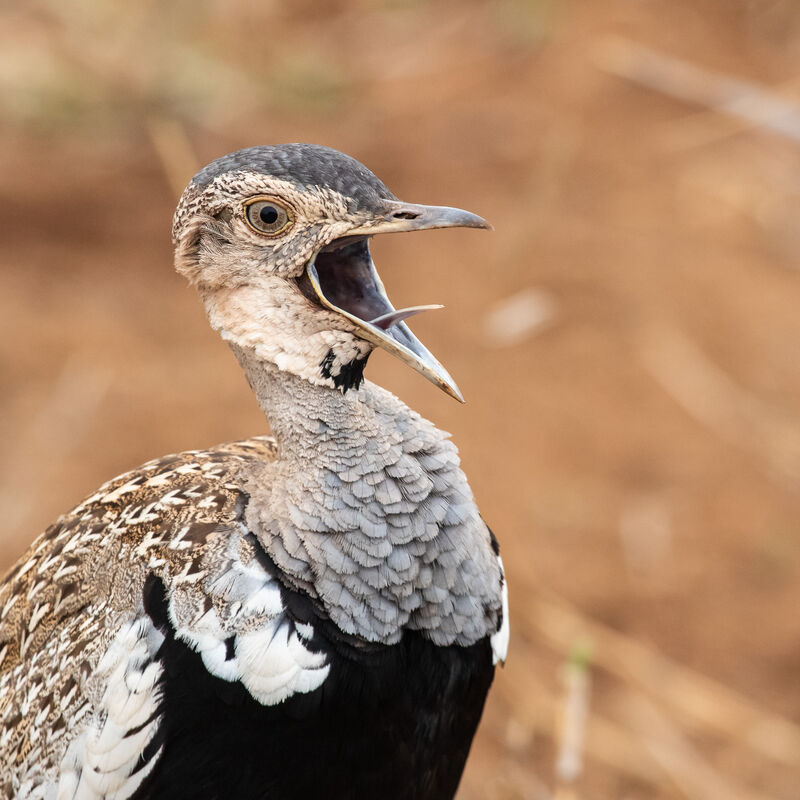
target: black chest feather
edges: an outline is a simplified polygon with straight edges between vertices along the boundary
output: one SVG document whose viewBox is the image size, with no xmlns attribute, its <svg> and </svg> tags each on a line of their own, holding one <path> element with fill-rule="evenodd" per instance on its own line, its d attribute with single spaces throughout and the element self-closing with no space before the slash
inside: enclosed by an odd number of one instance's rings
<svg viewBox="0 0 800 800">
<path fill-rule="evenodd" d="M 321 687 L 310 694 L 296 695 L 275 706 L 262 706 L 238 683 L 228 683 L 208 674 L 198 654 L 168 634 L 159 656 L 164 666 L 162 723 L 151 750 L 164 746 L 158 764 L 135 797 L 140 798 L 177 798 L 292 800 L 296 798 L 386 798 L 390 800 L 421 800 L 453 798 L 494 672 L 488 638 L 470 647 L 437 647 L 415 632 L 407 632 L 399 644 L 361 652 L 330 642 L 330 673 Z M 163 598 L 151 595 L 150 613 L 163 630 Z"/>
</svg>

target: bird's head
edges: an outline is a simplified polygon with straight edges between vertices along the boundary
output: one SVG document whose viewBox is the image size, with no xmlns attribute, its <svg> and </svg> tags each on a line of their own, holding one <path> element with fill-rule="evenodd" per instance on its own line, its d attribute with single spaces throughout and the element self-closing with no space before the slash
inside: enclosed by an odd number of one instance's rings
<svg viewBox="0 0 800 800">
<path fill-rule="evenodd" d="M 403 320 L 433 305 L 397 310 L 392 306 L 370 256 L 369 239 L 375 234 L 447 227 L 490 228 L 484 219 L 459 209 L 400 202 L 372 172 L 352 158 L 329 148 L 305 144 L 251 147 L 217 159 L 197 174 L 182 195 L 175 216 L 173 230 L 176 269 L 200 289 L 212 324 L 226 340 L 255 352 L 278 367 L 317 384 L 347 389 L 359 386 L 366 359 L 376 345 L 392 353 L 456 399 L 462 398 L 450 375 L 413 334 Z"/>
</svg>

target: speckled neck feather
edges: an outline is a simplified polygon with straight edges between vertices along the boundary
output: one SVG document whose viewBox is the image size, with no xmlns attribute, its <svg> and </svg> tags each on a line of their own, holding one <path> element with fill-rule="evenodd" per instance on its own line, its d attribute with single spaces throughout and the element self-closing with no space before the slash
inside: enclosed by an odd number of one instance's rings
<svg viewBox="0 0 800 800">
<path fill-rule="evenodd" d="M 280 451 L 277 459 L 250 477 L 246 487 L 250 500 L 246 516 L 247 525 L 289 581 L 321 602 L 335 624 L 346 633 L 376 642 L 398 642 L 404 628 L 425 630 L 436 645 L 471 644 L 497 630 L 501 611 L 497 590 L 501 573 L 450 438 L 389 393 L 366 381 L 361 390 L 347 393 L 310 383 L 257 358 L 253 351 L 232 345 L 262 408 L 269 418 Z"/>
</svg>

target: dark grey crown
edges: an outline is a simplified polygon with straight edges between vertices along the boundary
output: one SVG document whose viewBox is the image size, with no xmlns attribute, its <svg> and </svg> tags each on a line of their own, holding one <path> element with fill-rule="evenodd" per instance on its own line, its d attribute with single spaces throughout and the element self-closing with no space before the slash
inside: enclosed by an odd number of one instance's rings
<svg viewBox="0 0 800 800">
<path fill-rule="evenodd" d="M 379 204 L 379 200 L 396 199 L 389 189 L 365 166 L 353 158 L 336 150 L 324 146 L 301 143 L 253 146 L 226 155 L 212 162 L 195 175 L 191 184 L 202 188 L 224 173 L 239 170 L 256 171 L 296 183 L 299 187 L 322 186 L 328 187 L 348 198 L 352 198 L 358 207 L 367 208 Z"/>
</svg>

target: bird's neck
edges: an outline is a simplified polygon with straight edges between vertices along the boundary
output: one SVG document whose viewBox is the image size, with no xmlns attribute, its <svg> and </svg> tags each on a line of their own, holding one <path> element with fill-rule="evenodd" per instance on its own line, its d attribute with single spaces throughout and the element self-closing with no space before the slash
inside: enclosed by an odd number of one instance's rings
<svg viewBox="0 0 800 800">
<path fill-rule="evenodd" d="M 406 629 L 423 631 L 436 645 L 472 645 L 499 628 L 499 566 L 454 448 L 448 437 L 389 393 L 369 383 L 344 394 L 333 388 L 316 385 L 258 359 L 254 351 L 233 346 L 275 434 L 279 451 L 277 459 L 248 467 L 243 488 L 248 500 L 243 520 L 282 575 L 282 582 L 317 599 L 340 631 L 370 642 L 396 644 Z"/>
<path fill-rule="evenodd" d="M 360 390 L 343 393 L 338 389 L 318 385 L 280 369 L 274 364 L 259 358 L 253 350 L 231 343 L 231 347 L 240 363 L 255 394 L 260 407 L 267 417 L 278 447 L 281 460 L 332 464 L 346 463 L 356 456 L 362 458 L 385 451 L 391 439 L 396 441 L 399 431 L 407 431 L 419 417 L 397 398 L 369 382 L 365 382 Z"/>
</svg>

